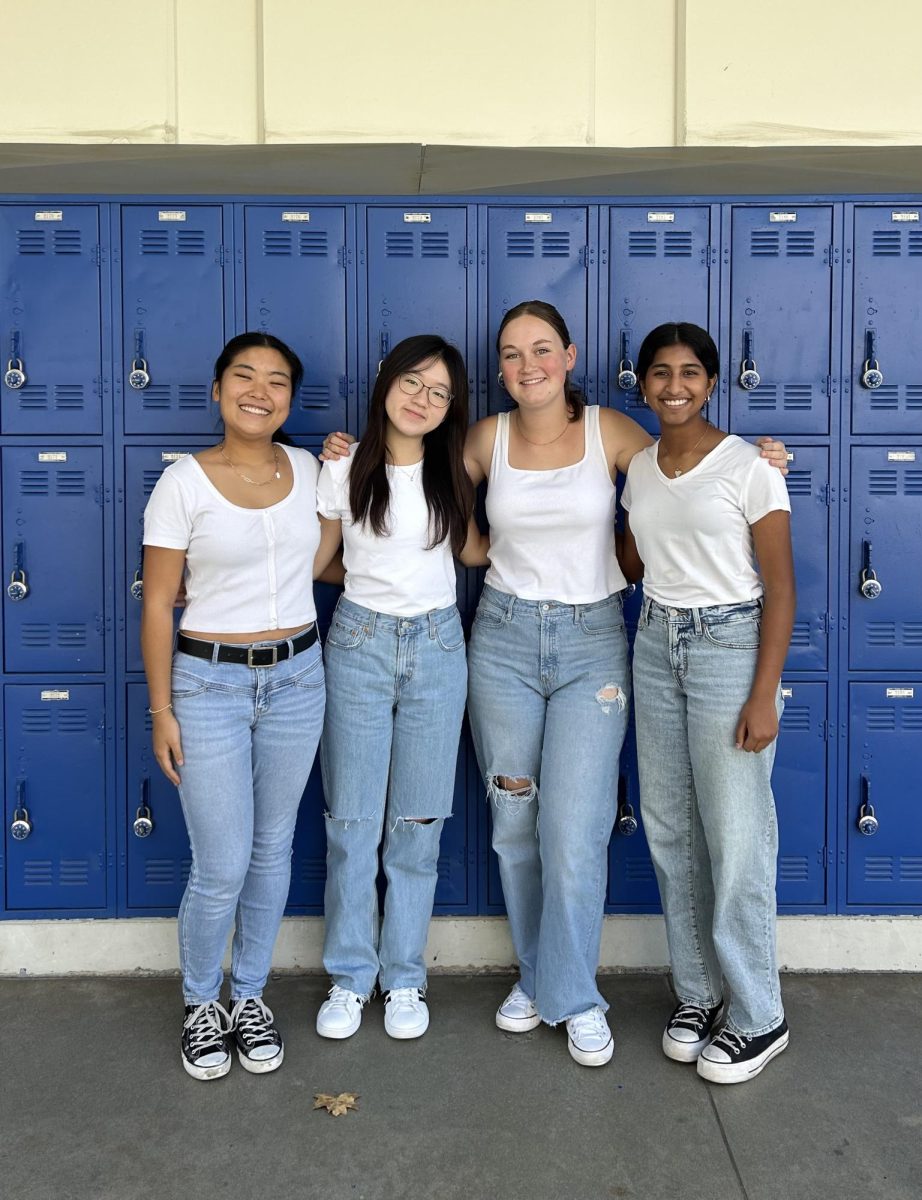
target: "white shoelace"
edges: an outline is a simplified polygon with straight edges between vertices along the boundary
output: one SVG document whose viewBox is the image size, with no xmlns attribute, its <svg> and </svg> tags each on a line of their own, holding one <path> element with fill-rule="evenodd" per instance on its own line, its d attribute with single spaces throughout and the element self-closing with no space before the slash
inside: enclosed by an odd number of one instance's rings
<svg viewBox="0 0 922 1200">
<path fill-rule="evenodd" d="M 749 1039 L 739 1034 L 732 1030 L 723 1029 L 712 1042 L 710 1046 L 722 1049 L 726 1048 L 736 1055 L 746 1048 Z"/>
<path fill-rule="evenodd" d="M 196 1055 L 207 1047 L 223 1048 L 223 1039 L 232 1027 L 231 1017 L 216 1000 L 198 1006 L 184 1021 L 184 1028 L 189 1031 L 189 1050 L 192 1055 Z"/>
<path fill-rule="evenodd" d="M 252 997 L 237 1002 L 233 1010 L 232 1017 L 233 1027 L 240 1032 L 244 1040 L 249 1043 L 257 1042 L 263 1039 L 268 1039 L 272 1030 L 274 1019 L 272 1011 L 266 1006 L 260 998 Z"/>
<path fill-rule="evenodd" d="M 588 1036 L 596 1036 L 604 1038 L 607 1042 L 611 1035 L 604 1013 L 597 1007 L 568 1019 L 567 1023 L 571 1038 L 575 1043 Z"/>
<path fill-rule="evenodd" d="M 332 1006 L 340 1006 L 351 1010 L 356 1003 L 361 1007 L 364 1003 L 363 998 L 357 994 L 339 985 L 333 984 L 328 994 L 329 999 L 326 1003 Z"/>
<path fill-rule="evenodd" d="M 393 1007 L 395 1014 L 399 1009 L 417 1011 L 422 997 L 419 988 L 400 988 L 389 991 L 386 1004 Z"/>
<path fill-rule="evenodd" d="M 670 1026 L 684 1025 L 689 1027 L 695 1032 L 700 1033 L 708 1019 L 708 1009 L 688 1003 L 680 1006 L 670 1021 Z"/>
</svg>

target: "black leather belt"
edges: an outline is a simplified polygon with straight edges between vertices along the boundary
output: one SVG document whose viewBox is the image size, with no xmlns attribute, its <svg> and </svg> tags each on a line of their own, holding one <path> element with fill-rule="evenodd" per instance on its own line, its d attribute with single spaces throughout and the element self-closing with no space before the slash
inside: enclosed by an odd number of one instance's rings
<svg viewBox="0 0 922 1200">
<path fill-rule="evenodd" d="M 275 665 L 311 647 L 318 639 L 316 624 L 288 641 L 269 646 L 253 646 L 211 642 L 190 638 L 180 632 L 177 637 L 177 651 L 202 659 L 213 660 L 215 647 L 218 646 L 217 661 L 240 664 L 255 668 Z"/>
</svg>

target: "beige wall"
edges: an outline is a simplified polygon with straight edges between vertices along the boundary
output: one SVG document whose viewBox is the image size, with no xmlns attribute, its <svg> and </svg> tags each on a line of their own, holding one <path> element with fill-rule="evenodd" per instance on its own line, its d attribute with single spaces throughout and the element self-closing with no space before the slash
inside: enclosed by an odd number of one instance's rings
<svg viewBox="0 0 922 1200">
<path fill-rule="evenodd" d="M 730 144 L 916 144 L 922 142 L 922 95 L 915 60 L 922 31 L 922 7 L 917 0 L 891 0 L 877 16 L 864 0 L 623 0 L 339 0 L 96 0 L 0 0 L 0 23 L 5 51 L 0 77 L 0 142 L 242 143 L 403 142 L 498 145 L 651 146 Z"/>
</svg>

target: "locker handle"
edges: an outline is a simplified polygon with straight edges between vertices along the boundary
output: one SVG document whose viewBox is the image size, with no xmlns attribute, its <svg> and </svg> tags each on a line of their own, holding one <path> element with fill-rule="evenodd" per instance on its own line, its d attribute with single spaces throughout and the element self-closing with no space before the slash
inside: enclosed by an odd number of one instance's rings
<svg viewBox="0 0 922 1200">
<path fill-rule="evenodd" d="M 620 349 L 617 382 L 620 389 L 626 391 L 633 390 L 638 384 L 633 362 L 630 357 L 630 331 L 622 330 L 620 336 Z"/>
<path fill-rule="evenodd" d="M 864 597 L 871 600 L 877 599 L 882 593 L 882 586 L 871 563 L 872 545 L 871 541 L 866 538 L 862 540 L 862 567 L 859 580 L 859 590 Z"/>
<path fill-rule="evenodd" d="M 25 779 L 17 779 L 16 784 L 16 801 L 10 828 L 11 836 L 19 842 L 29 837 L 32 831 L 32 824 L 25 803 Z"/>
<path fill-rule="evenodd" d="M 10 579 L 7 589 L 8 598 L 14 602 L 23 601 L 29 594 L 30 590 L 23 565 L 24 549 L 22 540 L 17 540 L 14 544 L 14 561 Z"/>
<path fill-rule="evenodd" d="M 860 781 L 862 801 L 857 822 L 859 831 L 866 836 L 872 836 L 878 832 L 879 824 L 871 799 L 870 792 L 870 780 L 868 776 L 861 774 Z"/>
<path fill-rule="evenodd" d="M 739 384 L 744 390 L 751 391 L 759 387 L 761 383 L 761 377 L 757 369 L 756 363 L 753 357 L 753 331 L 745 330 L 742 336 L 742 359 L 739 377 Z"/>
<path fill-rule="evenodd" d="M 140 804 L 136 812 L 136 816 L 132 826 L 135 836 L 139 838 L 147 838 L 153 831 L 154 825 L 149 804 L 149 794 L 150 782 L 147 776 L 142 778 L 140 790 Z"/>
<path fill-rule="evenodd" d="M 390 350 L 390 334 L 386 331 L 381 331 L 379 341 L 380 357 L 377 368 L 377 373 L 380 373 L 381 367 Z"/>
<path fill-rule="evenodd" d="M 28 381 L 21 353 L 20 342 L 20 335 L 18 330 L 12 330 L 10 340 L 10 355 L 4 377 L 4 383 L 10 390 L 18 390 Z"/>
<path fill-rule="evenodd" d="M 143 330 L 135 330 L 135 342 L 134 353 L 128 373 L 128 382 L 130 387 L 135 390 L 143 390 L 150 384 L 150 376 L 144 350 L 144 335 Z"/>
<path fill-rule="evenodd" d="M 876 347 L 876 334 L 875 330 L 867 329 L 865 336 L 865 359 L 861 379 L 862 386 L 873 391 L 883 385 L 884 379 L 877 356 Z"/>
</svg>

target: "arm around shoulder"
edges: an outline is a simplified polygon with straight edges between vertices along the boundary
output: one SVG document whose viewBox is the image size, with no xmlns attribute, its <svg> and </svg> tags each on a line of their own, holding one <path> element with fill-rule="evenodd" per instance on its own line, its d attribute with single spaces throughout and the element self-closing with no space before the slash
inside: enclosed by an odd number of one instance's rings
<svg viewBox="0 0 922 1200">
<path fill-rule="evenodd" d="M 626 475 L 630 462 L 639 451 L 652 444 L 653 440 L 647 432 L 635 421 L 621 412 L 608 408 L 600 407 L 599 412 L 600 427 L 602 440 L 613 479 L 617 470 Z"/>
</svg>

